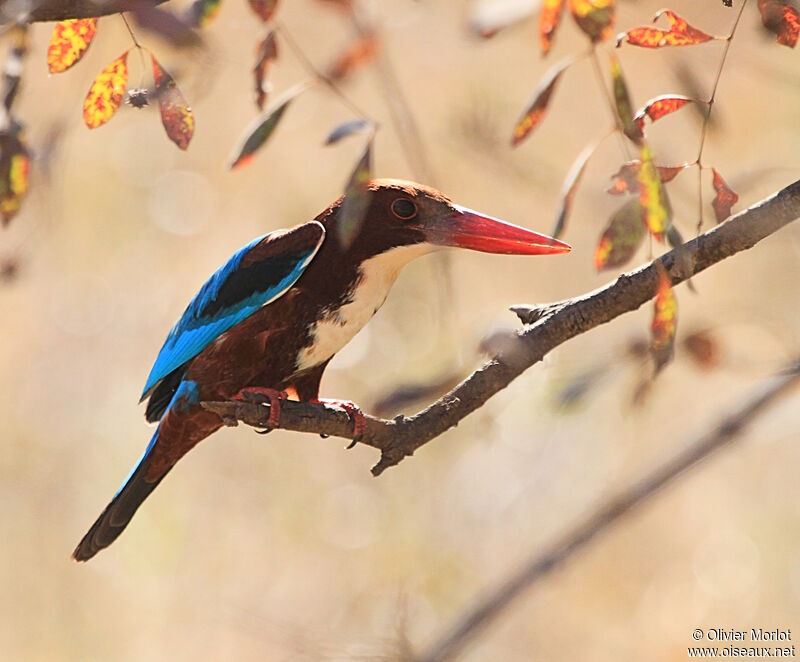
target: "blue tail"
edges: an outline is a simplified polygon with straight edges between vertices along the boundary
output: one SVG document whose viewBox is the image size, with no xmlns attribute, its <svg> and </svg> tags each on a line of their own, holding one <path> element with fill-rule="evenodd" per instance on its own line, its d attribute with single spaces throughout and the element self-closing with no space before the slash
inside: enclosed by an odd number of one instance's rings
<svg viewBox="0 0 800 662">
<path fill-rule="evenodd" d="M 140 505 L 158 485 L 166 473 L 152 482 L 146 480 L 145 475 L 150 464 L 150 455 L 158 437 L 158 428 L 141 458 L 117 493 L 82 539 L 73 553 L 73 558 L 78 561 L 87 561 L 99 551 L 111 544 L 121 533 L 130 521 Z"/>
</svg>

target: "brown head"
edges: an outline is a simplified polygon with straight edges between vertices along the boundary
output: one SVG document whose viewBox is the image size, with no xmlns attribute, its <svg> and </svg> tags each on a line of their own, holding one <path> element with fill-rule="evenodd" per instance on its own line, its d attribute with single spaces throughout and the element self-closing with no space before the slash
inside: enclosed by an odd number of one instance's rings
<svg viewBox="0 0 800 662">
<path fill-rule="evenodd" d="M 402 247 L 415 247 L 414 254 L 420 254 L 445 246 L 458 247 L 489 253 L 528 255 L 562 254 L 572 250 L 569 245 L 550 237 L 471 210 L 454 203 L 442 193 L 430 187 L 401 180 L 389 179 L 379 179 L 371 181 L 367 194 L 352 200 L 344 196 L 318 218 L 327 228 L 329 238 L 337 239 L 342 247 L 364 259 Z"/>
</svg>

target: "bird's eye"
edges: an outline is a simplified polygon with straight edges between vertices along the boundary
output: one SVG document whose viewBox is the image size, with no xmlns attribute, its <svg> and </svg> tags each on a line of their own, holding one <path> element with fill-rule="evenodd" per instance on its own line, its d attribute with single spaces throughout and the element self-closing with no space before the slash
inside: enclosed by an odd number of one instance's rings
<svg viewBox="0 0 800 662">
<path fill-rule="evenodd" d="M 417 205 L 411 200 L 407 198 L 397 198 L 392 204 L 391 209 L 393 214 L 399 219 L 405 221 L 413 219 L 418 213 Z"/>
</svg>

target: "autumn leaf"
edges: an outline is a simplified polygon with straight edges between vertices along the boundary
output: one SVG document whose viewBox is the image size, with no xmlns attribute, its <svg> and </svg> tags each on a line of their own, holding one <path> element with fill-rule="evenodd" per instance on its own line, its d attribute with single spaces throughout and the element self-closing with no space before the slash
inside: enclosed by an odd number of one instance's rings
<svg viewBox="0 0 800 662">
<path fill-rule="evenodd" d="M 677 324 L 677 301 L 672 288 L 670 279 L 664 268 L 659 265 L 659 284 L 654 304 L 654 313 L 651 325 L 651 352 L 655 362 L 656 374 L 672 360 L 674 353 L 674 347 Z"/>
<path fill-rule="evenodd" d="M 790 0 L 758 0 L 758 8 L 765 28 L 777 35 L 777 42 L 792 48 L 796 46 L 800 32 L 800 13 Z"/>
<path fill-rule="evenodd" d="M 292 100 L 309 87 L 310 83 L 301 83 L 292 88 L 278 99 L 247 127 L 240 142 L 235 151 L 235 155 L 229 163 L 229 170 L 245 166 L 251 162 L 256 151 L 261 148 L 274 131 Z"/>
<path fill-rule="evenodd" d="M 615 105 L 615 109 L 618 117 L 624 134 L 629 138 L 635 142 L 639 142 L 643 136 L 641 126 L 634 122 L 633 113 L 633 108 L 619 61 L 612 53 L 610 59 Z"/>
<path fill-rule="evenodd" d="M 217 16 L 221 7 L 221 0 L 195 0 L 187 10 L 188 21 L 193 27 L 206 28 Z"/>
<path fill-rule="evenodd" d="M 516 146 L 532 132 L 542 121 L 546 112 L 552 94 L 561 75 L 575 61 L 570 58 L 559 63 L 550 69 L 546 74 L 535 91 L 529 104 L 517 122 L 513 131 L 511 145 Z"/>
<path fill-rule="evenodd" d="M 637 176 L 637 181 L 639 185 L 639 200 L 645 211 L 645 223 L 652 235 L 659 241 L 663 241 L 664 235 L 671 221 L 671 212 L 665 189 L 661 181 L 660 176 L 654 162 L 653 152 L 648 144 L 643 144 L 640 153 L 641 164 Z"/>
<path fill-rule="evenodd" d="M 349 179 L 345 189 L 345 196 L 341 207 L 338 239 L 341 245 L 346 248 L 350 246 L 357 235 L 360 226 L 363 220 L 370 202 L 371 194 L 369 190 L 369 184 L 372 178 L 372 147 L 373 141 L 371 137 Z"/>
<path fill-rule="evenodd" d="M 712 184 L 716 194 L 712 203 L 718 224 L 730 216 L 733 205 L 738 201 L 739 197 L 728 185 L 716 169 L 712 167 L 713 179 Z"/>
<path fill-rule="evenodd" d="M 263 110 L 267 97 L 268 91 L 266 83 L 266 77 L 271 62 L 278 58 L 278 54 L 277 43 L 274 31 L 271 30 L 259 44 L 257 51 L 257 58 L 253 73 L 255 82 L 256 98 L 256 103 L 260 111 Z"/>
<path fill-rule="evenodd" d="M 633 118 L 639 127 L 643 129 L 645 122 L 645 117 L 649 117 L 652 123 L 659 119 L 680 109 L 687 104 L 696 101 L 683 95 L 669 94 L 656 97 L 650 100 L 640 109 L 636 113 Z"/>
<path fill-rule="evenodd" d="M 615 16 L 615 0 L 569 0 L 569 8 L 573 18 L 582 31 L 594 42 L 602 41 L 610 36 Z"/>
<path fill-rule="evenodd" d="M 70 19 L 58 22 L 54 27 L 52 35 L 47 52 L 47 62 L 50 73 L 62 73 L 78 62 L 86 53 L 97 31 L 98 18 L 88 18 L 86 19 Z"/>
<path fill-rule="evenodd" d="M 620 167 L 619 171 L 612 176 L 612 185 L 605 191 L 612 195 L 619 195 L 625 193 L 637 194 L 640 189 L 638 179 L 639 172 L 641 167 L 641 161 L 637 160 L 633 160 L 625 163 Z M 661 182 L 668 182 L 675 178 L 679 173 L 690 165 L 688 162 L 677 166 L 657 166 Z"/>
<path fill-rule="evenodd" d="M 20 136 L 5 134 L 0 139 L 0 214 L 3 220 L 3 225 L 7 225 L 20 209 L 23 199 L 27 193 L 30 165 L 30 156 Z"/>
<path fill-rule="evenodd" d="M 626 263 L 635 253 L 641 244 L 646 234 L 645 225 L 645 211 L 638 199 L 631 199 L 613 214 L 597 245 L 594 256 L 594 264 L 597 271 L 616 268 Z"/>
<path fill-rule="evenodd" d="M 712 370 L 718 367 L 721 362 L 719 342 L 717 338 L 708 330 L 698 330 L 684 337 L 681 343 L 682 347 L 696 366 L 704 370 Z"/>
<path fill-rule="evenodd" d="M 653 19 L 655 23 L 662 15 L 666 17 L 669 24 L 668 30 L 647 26 L 634 28 L 617 36 L 617 48 L 625 40 L 632 45 L 649 48 L 658 48 L 668 46 L 683 46 L 700 44 L 716 39 L 722 40 L 726 38 L 712 36 L 688 24 L 686 20 L 671 10 L 666 9 L 658 12 Z"/>
<path fill-rule="evenodd" d="M 349 75 L 357 68 L 373 59 L 378 51 L 378 39 L 373 35 L 367 35 L 357 39 L 353 42 L 341 53 L 336 58 L 327 69 L 326 76 L 329 80 L 338 81 Z"/>
<path fill-rule="evenodd" d="M 278 0 L 248 0 L 250 6 L 253 11 L 263 22 L 267 22 L 271 20 L 277 8 Z"/>
<path fill-rule="evenodd" d="M 343 123 L 337 126 L 330 132 L 325 141 L 324 145 L 331 145 L 336 143 L 346 137 L 363 131 L 372 127 L 371 123 L 364 119 L 355 119 Z"/>
<path fill-rule="evenodd" d="M 194 116 L 183 95 L 172 77 L 165 71 L 151 53 L 152 69 L 162 122 L 168 136 L 182 151 L 187 149 L 194 133 L 195 125 Z"/>
<path fill-rule="evenodd" d="M 586 166 L 589 160 L 595 151 L 600 141 L 597 141 L 587 147 L 581 152 L 572 165 L 565 179 L 561 195 L 561 204 L 552 236 L 556 238 L 560 237 L 563 233 L 569 215 L 571 211 L 573 200 Z"/>
<path fill-rule="evenodd" d="M 564 0 L 543 0 L 540 16 L 539 25 L 540 44 L 543 57 L 547 55 L 551 48 L 553 39 L 563 11 Z"/>
<path fill-rule="evenodd" d="M 127 56 L 129 51 L 126 51 L 104 69 L 94 80 L 84 102 L 83 113 L 84 122 L 90 128 L 97 128 L 110 120 L 121 104 L 128 79 Z"/>
</svg>

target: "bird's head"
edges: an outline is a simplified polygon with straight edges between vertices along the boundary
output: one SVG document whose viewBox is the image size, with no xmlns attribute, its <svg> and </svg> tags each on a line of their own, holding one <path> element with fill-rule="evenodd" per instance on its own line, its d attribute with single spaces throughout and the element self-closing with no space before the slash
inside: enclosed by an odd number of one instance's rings
<svg viewBox="0 0 800 662">
<path fill-rule="evenodd" d="M 401 180 L 380 179 L 370 182 L 368 194 L 354 204 L 345 195 L 326 220 L 328 226 L 344 245 L 349 245 L 365 259 L 398 248 L 408 247 L 409 258 L 445 246 L 465 248 L 488 253 L 528 255 L 562 254 L 572 250 L 569 245 L 558 240 L 457 205 L 440 192 L 429 187 Z M 353 222 L 354 208 L 362 220 Z"/>
</svg>

